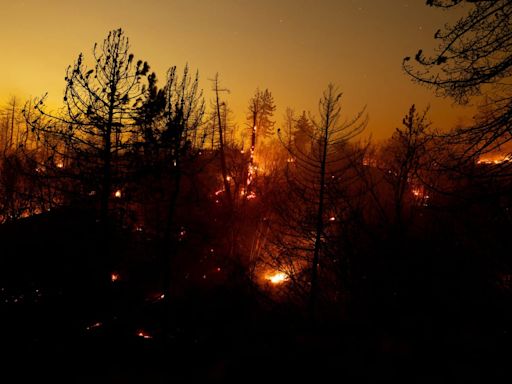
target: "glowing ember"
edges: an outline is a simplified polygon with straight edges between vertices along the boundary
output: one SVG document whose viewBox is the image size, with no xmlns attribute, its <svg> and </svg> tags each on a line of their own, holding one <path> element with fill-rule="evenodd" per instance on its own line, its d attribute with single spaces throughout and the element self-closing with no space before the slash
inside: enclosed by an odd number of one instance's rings
<svg viewBox="0 0 512 384">
<path fill-rule="evenodd" d="M 333 216 L 329 218 L 329 222 L 330 220 L 331 222 L 336 220 L 337 219 Z"/>
<path fill-rule="evenodd" d="M 217 190 L 214 194 L 217 196 L 224 192 L 224 191 L 222 188 L 221 190 Z"/>
<path fill-rule="evenodd" d="M 86 331 L 87 329 L 88 331 L 93 329 L 98 328 L 102 326 L 102 323 L 101 322 L 97 322 L 91 325 L 86 327 Z"/>
<path fill-rule="evenodd" d="M 116 190 L 115 192 L 115 196 L 116 198 L 120 198 L 122 197 L 122 193 L 121 190 Z"/>
<path fill-rule="evenodd" d="M 145 339 L 151 339 L 152 337 L 151 335 L 142 330 L 140 330 L 137 332 L 137 336 Z"/>
<path fill-rule="evenodd" d="M 119 274 L 114 272 L 114 273 L 111 274 L 111 281 L 114 282 L 118 281 L 120 279 L 120 275 Z"/>
<path fill-rule="evenodd" d="M 256 198 L 256 194 L 253 192 L 251 192 L 245 197 L 249 200 L 255 199 Z"/>
<path fill-rule="evenodd" d="M 277 272 L 277 273 L 267 275 L 265 279 L 269 281 L 273 284 L 277 285 L 283 283 L 289 279 L 289 278 L 285 273 L 281 272 Z"/>
<path fill-rule="evenodd" d="M 55 165 L 59 168 L 63 168 L 64 166 L 63 162 L 59 162 Z"/>
<path fill-rule="evenodd" d="M 230 176 L 226 176 L 226 179 L 228 182 L 231 181 L 231 177 Z"/>
</svg>

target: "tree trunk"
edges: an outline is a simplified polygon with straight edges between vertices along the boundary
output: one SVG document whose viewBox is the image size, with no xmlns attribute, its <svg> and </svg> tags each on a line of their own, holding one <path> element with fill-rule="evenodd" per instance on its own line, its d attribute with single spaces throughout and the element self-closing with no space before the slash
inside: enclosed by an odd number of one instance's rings
<svg viewBox="0 0 512 384">
<path fill-rule="evenodd" d="M 224 133 L 222 125 L 222 120 L 221 116 L 219 95 L 218 82 L 218 77 L 216 77 L 215 80 L 216 109 L 217 114 L 219 137 L 219 150 L 221 166 L 221 169 L 226 198 L 230 211 L 233 205 L 233 200 L 231 195 L 230 184 L 228 180 L 226 161 L 224 147 Z"/>
<path fill-rule="evenodd" d="M 322 147 L 322 153 L 320 173 L 320 184 L 318 198 L 319 198 L 318 205 L 314 249 L 311 273 L 311 285 L 309 309 L 309 314 L 312 324 L 315 324 L 316 314 L 316 307 L 318 296 L 318 268 L 320 251 L 324 224 L 323 221 L 324 205 L 325 183 L 326 164 L 328 144 L 328 137 L 330 121 L 329 119 L 330 115 L 330 109 L 326 116 L 326 121 L 325 123 Z"/>
</svg>

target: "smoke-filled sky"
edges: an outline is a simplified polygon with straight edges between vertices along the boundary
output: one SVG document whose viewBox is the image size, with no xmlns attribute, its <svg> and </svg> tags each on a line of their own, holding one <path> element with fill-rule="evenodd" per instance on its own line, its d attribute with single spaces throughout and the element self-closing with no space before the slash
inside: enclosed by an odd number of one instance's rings
<svg viewBox="0 0 512 384">
<path fill-rule="evenodd" d="M 36 96 L 49 92 L 49 101 L 55 105 L 62 100 L 65 71 L 81 51 L 89 58 L 95 41 L 100 43 L 111 29 L 122 27 L 130 40 L 136 59 L 147 60 L 160 79 L 164 79 L 167 68 L 175 64 L 181 69 L 185 63 L 198 70 L 207 99 L 211 98 L 209 79 L 218 72 L 223 86 L 231 91 L 227 98 L 241 127 L 244 123 L 248 101 L 257 87 L 272 91 L 277 105 L 276 120 L 280 123 L 286 107 L 292 107 L 299 113 L 303 110 L 316 111 L 319 98 L 329 82 L 337 83 L 344 94 L 344 109 L 348 118 L 366 105 L 370 119 L 367 131 L 377 139 L 387 138 L 400 123 L 412 102 L 421 110 L 431 105 L 430 117 L 436 127 L 447 129 L 459 122 L 468 122 L 472 113 L 467 109 L 453 106 L 450 100 L 435 99 L 432 91 L 412 82 L 401 70 L 402 57 L 414 55 L 420 47 L 427 51 L 434 47 L 433 33 L 447 22 L 452 22 L 463 13 L 428 8 L 423 0 L 137 0 L 0 0 L 0 42 L 0 104 L 4 105 L 13 94 L 21 97 Z"/>
</svg>

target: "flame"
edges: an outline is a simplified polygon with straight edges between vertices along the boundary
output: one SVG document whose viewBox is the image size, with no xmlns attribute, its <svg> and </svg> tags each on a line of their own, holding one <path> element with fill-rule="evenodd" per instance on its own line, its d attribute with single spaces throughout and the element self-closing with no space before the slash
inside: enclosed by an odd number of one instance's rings
<svg viewBox="0 0 512 384">
<path fill-rule="evenodd" d="M 114 272 L 111 275 L 111 281 L 114 282 L 118 281 L 120 279 L 120 275 L 118 273 Z"/>
<path fill-rule="evenodd" d="M 115 193 L 115 197 L 117 198 L 121 198 L 122 196 L 122 191 L 120 190 L 116 190 Z"/>
<path fill-rule="evenodd" d="M 251 191 L 246 197 L 247 200 L 255 199 L 256 198 L 256 194 L 255 193 Z"/>
<path fill-rule="evenodd" d="M 421 200 L 428 200 L 430 197 L 426 192 L 424 188 L 422 187 L 413 187 L 411 190 L 411 192 L 416 199 Z"/>
<path fill-rule="evenodd" d="M 57 168 L 63 168 L 64 166 L 63 162 L 61 161 L 60 161 L 56 164 Z"/>
<path fill-rule="evenodd" d="M 496 156 L 482 157 L 477 160 L 477 164 L 496 164 L 494 165 L 501 164 L 507 162 L 511 162 L 512 160 L 512 156 L 510 155 L 502 156 L 504 155 L 498 155 Z"/>
<path fill-rule="evenodd" d="M 282 272 L 273 272 L 275 273 L 265 275 L 267 276 L 264 278 L 269 281 L 273 284 L 276 285 L 284 283 L 284 282 L 289 280 L 289 276 Z"/>
</svg>

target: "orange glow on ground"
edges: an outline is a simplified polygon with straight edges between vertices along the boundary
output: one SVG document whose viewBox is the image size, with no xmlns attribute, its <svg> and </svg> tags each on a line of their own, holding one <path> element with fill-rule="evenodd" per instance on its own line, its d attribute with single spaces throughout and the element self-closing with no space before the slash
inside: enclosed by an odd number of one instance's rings
<svg viewBox="0 0 512 384">
<path fill-rule="evenodd" d="M 498 155 L 494 156 L 482 156 L 482 157 L 478 159 L 477 164 L 501 164 L 507 162 L 511 162 L 512 160 L 512 156 L 510 155 L 504 155 L 506 156 L 501 155 Z"/>
<path fill-rule="evenodd" d="M 275 273 L 267 274 L 265 277 L 266 280 L 275 285 L 281 284 L 289 280 L 289 278 L 285 273 L 281 272 L 273 272 Z"/>
</svg>

